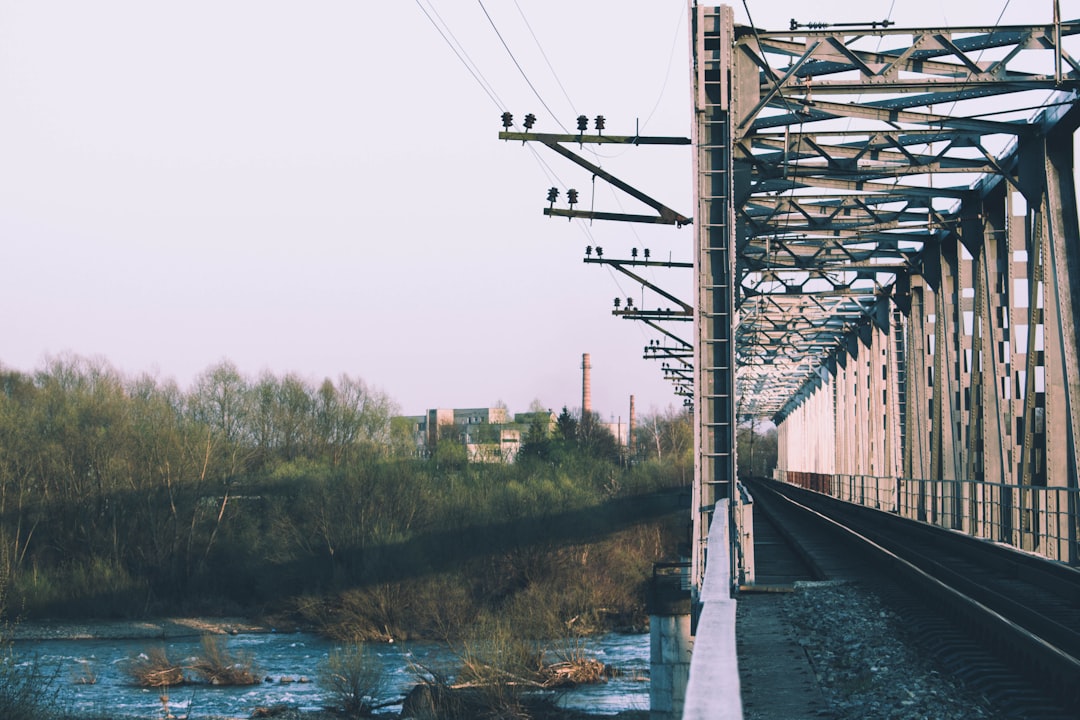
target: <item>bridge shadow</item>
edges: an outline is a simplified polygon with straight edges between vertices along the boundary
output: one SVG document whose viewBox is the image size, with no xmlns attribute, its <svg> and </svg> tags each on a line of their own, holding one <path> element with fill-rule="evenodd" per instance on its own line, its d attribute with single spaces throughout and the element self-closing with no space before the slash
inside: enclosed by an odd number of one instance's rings
<svg viewBox="0 0 1080 720">
<path fill-rule="evenodd" d="M 686 512 L 689 505 L 689 489 L 680 488 L 633 496 L 614 498 L 600 504 L 565 511 L 539 512 L 529 517 L 479 525 L 462 525 L 418 534 L 401 542 L 339 547 L 334 553 L 321 552 L 319 543 L 311 542 L 307 551 L 273 558 L 275 544 L 265 496 L 252 496 L 244 501 L 241 514 L 246 516 L 246 533 L 258 532 L 264 540 L 250 547 L 228 532 L 223 533 L 201 568 L 183 580 L 173 569 L 157 564 L 128 565 L 124 582 L 110 584 L 106 579 L 91 580 L 77 590 L 36 597 L 24 608 L 31 617 L 82 617 L 88 614 L 106 617 L 135 617 L 161 605 L 166 612 L 176 611 L 172 606 L 231 603 L 252 607 L 276 604 L 286 598 L 377 586 L 465 570 L 469 564 L 489 558 L 502 560 L 507 554 L 537 552 L 604 540 L 620 532 L 677 512 Z M 170 556 L 161 558 L 176 565 L 183 559 Z M 91 554 L 84 559 L 87 569 L 94 563 Z M 73 511 L 66 507 L 60 517 L 69 517 Z M 8 512 L 0 521 L 16 520 Z M 250 523 L 262 526 L 256 531 Z"/>
<path fill-rule="evenodd" d="M 319 580 L 333 582 L 339 589 L 356 588 L 403 581 L 458 570 L 475 560 L 523 551 L 537 551 L 600 541 L 638 525 L 655 521 L 673 513 L 686 512 L 689 506 L 689 491 L 679 488 L 636 496 L 615 498 L 594 506 L 490 524 L 465 526 L 421 534 L 402 542 L 357 548 L 343 548 L 334 554 L 333 568 L 327 568 L 333 577 L 324 576 Z M 274 569 L 273 574 L 311 577 L 311 560 L 299 561 Z"/>
</svg>

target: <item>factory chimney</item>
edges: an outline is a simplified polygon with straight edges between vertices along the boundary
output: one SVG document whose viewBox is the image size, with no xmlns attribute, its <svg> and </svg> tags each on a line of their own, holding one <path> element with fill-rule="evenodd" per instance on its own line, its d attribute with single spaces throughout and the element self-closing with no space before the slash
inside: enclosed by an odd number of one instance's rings
<svg viewBox="0 0 1080 720">
<path fill-rule="evenodd" d="M 630 455 L 633 456 L 635 448 L 635 433 L 636 423 L 635 400 L 634 396 L 632 394 L 630 397 L 629 417 L 628 440 L 627 444 Z"/>
<path fill-rule="evenodd" d="M 591 372 L 590 355 L 584 352 L 582 363 L 582 417 L 584 418 L 587 414 L 591 412 Z"/>
</svg>

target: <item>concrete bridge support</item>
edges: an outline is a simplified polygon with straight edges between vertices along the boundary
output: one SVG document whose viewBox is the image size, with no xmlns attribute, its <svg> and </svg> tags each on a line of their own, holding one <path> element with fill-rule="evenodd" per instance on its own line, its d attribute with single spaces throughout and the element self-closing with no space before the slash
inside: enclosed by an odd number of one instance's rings
<svg viewBox="0 0 1080 720">
<path fill-rule="evenodd" d="M 686 694 L 693 648 L 692 625 L 692 607 L 688 568 L 685 563 L 662 563 L 654 566 L 649 595 L 650 643 L 650 720 L 678 720 L 682 717 Z"/>
</svg>

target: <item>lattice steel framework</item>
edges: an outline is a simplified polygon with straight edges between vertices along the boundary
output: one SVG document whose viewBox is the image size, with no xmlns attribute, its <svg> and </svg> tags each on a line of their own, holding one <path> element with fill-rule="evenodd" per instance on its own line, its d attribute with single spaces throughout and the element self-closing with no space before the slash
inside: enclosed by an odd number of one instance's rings
<svg viewBox="0 0 1080 720">
<path fill-rule="evenodd" d="M 1077 363 L 1080 311 L 1080 249 L 1072 159 L 1073 134 L 1080 121 L 1080 64 L 1075 58 L 1080 20 L 1026 26 L 930 28 L 858 27 L 767 32 L 734 24 L 731 8 L 694 7 L 693 29 L 698 197 L 697 391 L 699 454 L 695 521 L 699 549 L 707 533 L 708 510 L 720 494 L 729 493 L 734 479 L 734 422 L 741 417 L 770 417 L 781 429 L 782 472 L 863 474 L 892 478 L 1076 486 L 1080 420 L 1080 369 Z M 1018 507 L 1011 522 L 994 524 L 1023 546 L 1025 530 L 1044 508 Z M 1073 526 L 1071 546 L 1047 551 L 1057 557 L 1075 557 L 1076 511 L 1052 516 Z M 958 527 L 968 521 L 961 492 L 944 510 Z M 732 393 L 724 388 L 728 348 L 736 371 Z M 720 318 L 729 312 L 728 336 Z"/>
</svg>

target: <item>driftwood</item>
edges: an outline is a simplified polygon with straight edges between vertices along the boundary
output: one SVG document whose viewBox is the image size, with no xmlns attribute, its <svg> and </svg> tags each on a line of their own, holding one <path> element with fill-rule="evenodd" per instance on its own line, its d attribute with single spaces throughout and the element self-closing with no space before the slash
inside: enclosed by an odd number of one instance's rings
<svg viewBox="0 0 1080 720">
<path fill-rule="evenodd" d="M 545 678 L 543 684 L 545 688 L 568 687 L 585 684 L 596 684 L 604 681 L 612 675 L 605 664 L 595 659 L 583 659 L 552 664 L 545 667 L 543 671 Z"/>
</svg>

